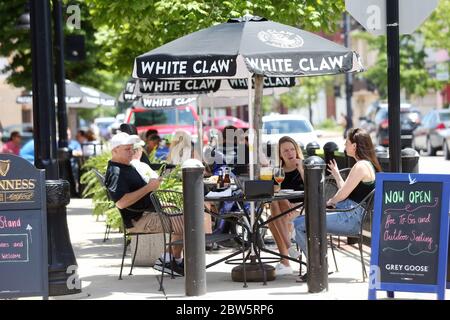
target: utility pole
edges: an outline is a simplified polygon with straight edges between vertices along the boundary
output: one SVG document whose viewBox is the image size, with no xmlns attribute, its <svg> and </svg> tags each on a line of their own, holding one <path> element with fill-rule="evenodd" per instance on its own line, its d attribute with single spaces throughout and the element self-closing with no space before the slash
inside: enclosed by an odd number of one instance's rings
<svg viewBox="0 0 450 320">
<path fill-rule="evenodd" d="M 35 157 L 35 166 L 40 169 L 45 169 L 46 183 L 47 223 L 48 248 L 49 296 L 56 296 L 81 293 L 81 282 L 77 282 L 75 286 L 68 286 L 69 278 L 76 278 L 76 274 L 71 273 L 76 270 L 77 263 L 71 244 L 67 223 L 67 217 L 66 206 L 70 201 L 69 183 L 64 180 L 59 180 L 59 173 L 56 155 L 56 126 L 52 53 L 50 0 L 30 0 L 30 14 L 32 61 L 33 114 Z M 65 101 L 64 95 L 60 100 Z"/>
<path fill-rule="evenodd" d="M 353 127 L 353 118 L 352 105 L 353 83 L 353 73 L 345 73 L 345 81 L 346 103 L 346 112 L 347 116 L 346 127 L 346 131 L 352 127 Z M 344 44 L 348 49 L 351 46 L 349 34 L 351 30 L 351 18 L 348 13 L 344 13 Z"/>
<path fill-rule="evenodd" d="M 389 142 L 390 168 L 391 172 L 401 172 L 401 159 L 400 155 L 401 151 L 401 144 L 400 129 L 400 68 L 399 45 L 399 0 L 386 0 L 387 38 L 388 78 L 388 106 L 389 128 Z"/>
</svg>

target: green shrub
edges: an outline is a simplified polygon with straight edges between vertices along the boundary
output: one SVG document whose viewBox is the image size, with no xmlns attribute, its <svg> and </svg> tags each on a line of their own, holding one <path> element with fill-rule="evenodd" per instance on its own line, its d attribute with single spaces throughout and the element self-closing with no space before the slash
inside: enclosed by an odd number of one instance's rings
<svg viewBox="0 0 450 320">
<path fill-rule="evenodd" d="M 342 127 L 332 119 L 329 118 L 316 125 L 316 128 L 319 129 L 324 130 L 328 130 L 337 131 L 342 130 Z"/>
</svg>

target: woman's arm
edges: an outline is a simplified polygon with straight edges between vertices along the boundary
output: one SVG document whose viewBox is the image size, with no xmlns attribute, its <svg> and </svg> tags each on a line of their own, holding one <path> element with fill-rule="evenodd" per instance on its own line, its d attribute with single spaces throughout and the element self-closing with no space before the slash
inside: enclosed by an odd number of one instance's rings
<svg viewBox="0 0 450 320">
<path fill-rule="evenodd" d="M 351 170 L 348 177 L 342 185 L 334 196 L 327 202 L 327 206 L 335 206 L 337 202 L 345 200 L 361 181 L 368 175 L 367 171 L 367 167 L 361 162 L 357 162 Z"/>
</svg>

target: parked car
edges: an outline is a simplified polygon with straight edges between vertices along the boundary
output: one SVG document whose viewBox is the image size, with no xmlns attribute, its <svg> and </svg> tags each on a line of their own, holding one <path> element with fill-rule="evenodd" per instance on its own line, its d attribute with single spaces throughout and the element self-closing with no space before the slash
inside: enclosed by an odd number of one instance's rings
<svg viewBox="0 0 450 320">
<path fill-rule="evenodd" d="M 9 141 L 11 133 L 15 131 L 18 131 L 22 137 L 21 142 L 22 146 L 24 145 L 33 138 L 32 123 L 23 123 L 19 124 L 16 124 L 7 126 L 3 128 L 1 139 L 3 143 Z"/>
<path fill-rule="evenodd" d="M 93 123 L 92 128 L 97 138 L 98 139 L 102 138 L 108 141 L 111 137 L 111 133 L 109 128 L 111 124 L 112 124 L 116 121 L 116 117 L 99 117 L 94 120 L 94 125 Z"/>
<path fill-rule="evenodd" d="M 170 138 L 175 131 L 179 129 L 185 130 L 190 133 L 194 142 L 198 140 L 197 124 L 199 120 L 198 115 L 193 105 L 184 105 L 186 106 L 152 108 L 134 107 L 127 110 L 125 117 L 125 123 L 129 123 L 135 125 L 139 134 L 143 136 L 150 129 L 156 129 L 160 138 Z"/>
<path fill-rule="evenodd" d="M 244 129 L 249 128 L 249 126 L 248 122 L 246 122 L 238 118 L 231 116 L 220 116 L 214 118 L 214 128 L 219 129 L 217 130 L 223 131 L 224 127 L 232 125 L 233 126 L 239 129 L 240 128 Z M 211 120 L 210 118 L 205 121 L 205 130 L 210 129 L 212 125 Z"/>
<path fill-rule="evenodd" d="M 318 137 L 312 125 L 308 119 L 301 115 L 291 114 L 284 114 L 282 115 L 269 115 L 262 118 L 263 125 L 262 126 L 263 132 L 262 137 L 263 149 L 266 153 L 270 146 L 270 145 L 277 144 L 280 138 L 284 136 L 289 136 L 297 142 L 303 150 L 309 142 L 318 142 Z"/>
<path fill-rule="evenodd" d="M 214 118 L 214 128 L 212 127 L 212 123 L 209 117 L 204 123 L 204 132 L 209 139 L 214 135 L 220 135 L 226 126 L 233 126 L 239 129 L 249 129 L 249 123 L 242 120 L 238 118 L 231 116 L 220 116 Z"/>
<path fill-rule="evenodd" d="M 442 150 L 444 146 L 444 138 L 440 131 L 445 130 L 450 127 L 450 109 L 435 109 L 424 115 L 421 125 L 416 128 L 413 133 L 413 148 L 418 151 L 422 150 L 426 151 L 428 155 L 435 156 L 437 150 Z"/>
<path fill-rule="evenodd" d="M 377 113 L 380 109 L 381 108 L 380 103 L 381 102 L 377 101 L 368 106 L 367 110 L 365 114 L 365 115 L 359 118 L 359 127 L 367 131 L 373 138 L 373 139 L 375 143 L 376 130 L 375 117 Z"/>
<path fill-rule="evenodd" d="M 401 145 L 402 148 L 411 147 L 413 135 L 413 131 L 420 125 L 421 114 L 419 110 L 415 107 L 408 103 L 402 103 L 400 106 L 400 123 Z M 388 104 L 380 104 L 380 107 L 376 114 L 374 122 L 375 122 L 376 133 L 375 137 L 376 139 L 375 143 L 384 146 L 389 146 L 389 129 L 388 108 Z"/>
</svg>

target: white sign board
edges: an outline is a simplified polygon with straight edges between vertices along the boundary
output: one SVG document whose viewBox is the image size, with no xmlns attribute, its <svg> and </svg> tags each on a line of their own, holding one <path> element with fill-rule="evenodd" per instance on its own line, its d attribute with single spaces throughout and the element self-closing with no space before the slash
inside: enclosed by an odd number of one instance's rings
<svg viewBox="0 0 450 320">
<path fill-rule="evenodd" d="M 375 35 L 386 35 L 386 1 L 390 0 L 345 0 L 346 10 L 369 32 Z M 426 19 L 437 6 L 439 0 L 399 0 L 399 34 L 412 34 Z"/>
</svg>

